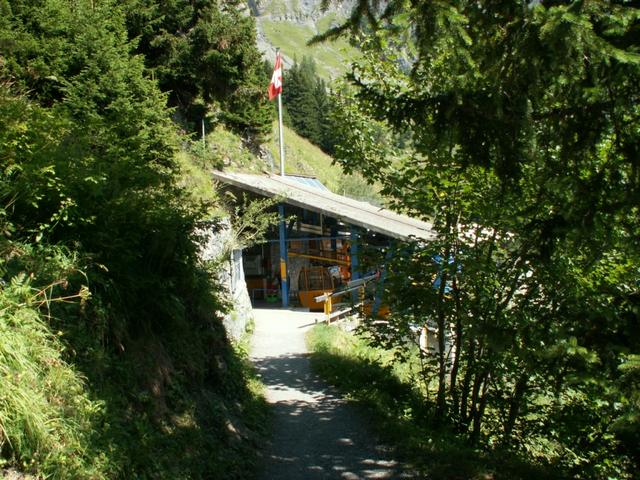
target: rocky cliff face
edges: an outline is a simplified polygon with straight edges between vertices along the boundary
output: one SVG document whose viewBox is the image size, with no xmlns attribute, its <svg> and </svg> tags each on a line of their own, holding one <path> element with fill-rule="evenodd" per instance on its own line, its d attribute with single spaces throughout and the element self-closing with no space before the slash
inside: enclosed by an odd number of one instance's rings
<svg viewBox="0 0 640 480">
<path fill-rule="evenodd" d="M 322 18 L 331 14 L 346 18 L 350 13 L 355 4 L 354 0 L 337 1 L 331 2 L 327 9 L 323 10 L 321 6 L 321 0 L 247 0 L 253 15 L 257 17 L 266 18 L 276 21 L 286 21 L 295 22 L 301 24 L 309 24 L 311 21 L 314 25 Z"/>
</svg>

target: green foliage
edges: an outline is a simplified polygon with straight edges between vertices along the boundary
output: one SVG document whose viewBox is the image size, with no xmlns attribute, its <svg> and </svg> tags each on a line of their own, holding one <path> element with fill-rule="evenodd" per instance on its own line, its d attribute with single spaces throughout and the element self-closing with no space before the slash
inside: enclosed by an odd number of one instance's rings
<svg viewBox="0 0 640 480">
<path fill-rule="evenodd" d="M 229 192 L 229 196 L 227 206 L 227 211 L 232 221 L 232 226 L 233 237 L 227 247 L 233 249 L 245 249 L 259 243 L 263 242 L 270 229 L 278 223 L 279 217 L 274 208 L 281 200 L 277 197 L 265 199 L 251 199 L 244 194 L 241 202 Z"/>
<path fill-rule="evenodd" d="M 315 63 L 311 57 L 303 57 L 301 64 L 296 63 L 286 72 L 286 86 L 283 90 L 282 97 L 283 105 L 286 110 L 286 117 L 289 123 L 297 133 L 321 148 L 328 154 L 333 153 L 334 143 L 334 131 L 339 127 L 331 121 L 331 115 L 333 104 L 327 92 L 326 83 L 317 76 Z"/>
<path fill-rule="evenodd" d="M 94 437 L 93 426 L 103 420 L 104 403 L 91 398 L 86 389 L 85 381 L 78 368 L 64 361 L 63 331 L 52 331 L 40 311 L 45 306 L 50 311 L 52 303 L 69 302 L 79 294 L 67 293 L 62 282 L 41 287 L 36 287 L 44 279 L 22 272 L 9 278 L 0 291 L 0 449 L 3 464 L 19 464 L 22 469 L 56 479 L 73 478 L 94 478 L 108 476 L 109 464 L 105 455 L 92 450 L 91 446 Z M 47 262 L 46 268 L 52 273 L 61 268 L 65 269 L 74 262 L 61 251 L 39 249 L 31 259 L 35 262 Z"/>
<path fill-rule="evenodd" d="M 125 4 L 129 37 L 138 41 L 138 51 L 144 55 L 145 62 L 157 78 L 162 91 L 169 92 L 171 106 L 177 109 L 189 130 L 198 131 L 201 119 L 206 118 L 215 125 L 221 122 L 248 139 L 260 143 L 268 132 L 273 115 L 273 108 L 267 100 L 266 89 L 269 78 L 261 67 L 261 56 L 256 46 L 256 33 L 253 18 L 242 13 L 237 2 L 219 1 L 190 2 L 185 0 L 176 0 L 169 2 L 158 2 L 154 0 L 128 0 Z"/>
<path fill-rule="evenodd" d="M 304 57 L 301 64 L 296 63 L 287 71 L 286 80 L 286 87 L 283 91 L 282 96 L 283 104 L 287 111 L 287 117 L 295 131 L 318 146 L 320 142 L 320 122 L 318 104 L 315 97 L 316 83 L 321 81 L 316 77 L 315 62 L 310 57 Z"/>
<path fill-rule="evenodd" d="M 127 5 L 108 2 L 46 0 L 41 2 L 2 2 L 0 100 L 0 250 L 0 455 L 2 465 L 52 478 L 248 478 L 263 403 L 256 390 L 247 389 L 247 367 L 229 345 L 218 314 L 227 310 L 222 287 L 215 282 L 217 266 L 199 260 L 197 225 L 215 209 L 216 194 L 186 193 L 180 184 L 186 162 L 176 160 L 179 138 L 166 105 L 166 97 L 151 78 L 126 31 Z M 202 181 L 204 165 L 196 168 L 189 158 L 188 164 Z"/>
<path fill-rule="evenodd" d="M 376 348 L 370 345 L 371 337 L 347 333 L 338 326 L 317 325 L 307 335 L 307 342 L 313 353 L 311 358 L 313 369 L 364 408 L 371 417 L 371 425 L 387 442 L 396 447 L 398 456 L 416 468 L 421 477 L 445 479 L 475 478 L 516 479 L 541 478 L 557 478 L 551 470 L 544 470 L 526 460 L 518 459 L 499 448 L 490 452 L 483 452 L 473 447 L 454 431 L 435 425 L 423 400 L 420 376 L 420 361 L 417 348 L 413 347 L 408 354 L 397 349 Z M 397 354 L 407 358 L 405 362 L 397 362 Z"/>
<path fill-rule="evenodd" d="M 65 57 L 69 62 L 50 72 L 65 83 L 61 98 L 48 97 L 46 89 L 36 90 L 30 94 L 44 103 L 54 102 L 52 108 L 46 109 L 4 89 L 3 103 L 10 113 L 16 113 L 7 133 L 17 139 L 2 146 L 8 150 L 3 156 L 17 159 L 3 177 L 2 202 L 10 203 L 13 222 L 20 237 L 35 235 L 53 242 L 79 243 L 94 262 L 88 271 L 113 307 L 120 307 L 122 315 L 136 317 L 136 312 L 145 312 L 152 319 L 156 304 L 149 310 L 138 301 L 171 289 L 174 275 L 181 275 L 181 269 L 189 268 L 187 258 L 194 257 L 195 248 L 186 233 L 195 220 L 193 207 L 181 203 L 181 193 L 172 186 L 176 166 L 174 162 L 175 138 L 162 96 L 153 82 L 145 77 L 141 59 L 131 56 L 123 26 L 123 17 L 106 5 L 94 9 L 84 3 L 73 9 L 68 6 L 64 36 L 51 31 L 51 39 L 42 34 L 16 44 L 9 64 L 15 66 L 8 72 L 18 83 L 31 81 L 29 76 L 19 76 L 31 62 L 45 63 L 49 43 L 66 42 L 65 49 L 78 54 Z M 43 17 L 50 5 L 44 4 L 23 17 L 16 14 L 14 28 L 28 38 L 27 23 Z M 36 41 L 42 46 L 33 52 L 44 56 L 21 64 L 22 51 Z M 164 274 L 153 284 L 141 280 L 145 275 Z M 20 112 L 15 106 L 28 104 Z M 111 32 L 119 26 L 119 35 Z"/>
<path fill-rule="evenodd" d="M 619 366 L 640 349 L 635 331 L 638 320 L 638 201 L 640 190 L 637 163 L 639 122 L 636 85 L 640 80 L 638 12 L 636 5 L 581 2 L 524 4 L 508 1 L 484 5 L 471 2 L 391 2 L 382 17 L 366 2 L 360 2 L 349 24 L 329 32 L 329 36 L 366 24 L 373 32 L 360 36 L 365 53 L 351 75 L 352 90 L 342 90 L 337 116 L 342 125 L 337 154 L 346 171 L 361 171 L 369 181 L 379 181 L 395 208 L 432 221 L 438 238 L 428 243 L 413 242 L 391 246 L 385 295 L 393 313 L 387 329 L 369 321 L 368 325 L 380 346 L 403 346 L 411 329 L 429 328 L 434 335 L 422 355 L 427 402 L 434 417 L 468 435 L 469 441 L 487 448 L 497 444 L 578 478 L 630 478 L 637 469 L 633 396 L 620 382 Z M 416 50 L 408 68 L 398 53 L 398 41 L 409 31 Z M 376 266 L 386 262 L 379 256 L 371 259 Z"/>
<path fill-rule="evenodd" d="M 623 405 L 621 414 L 617 418 L 613 427 L 613 431 L 623 439 L 627 445 L 631 446 L 630 453 L 634 458 L 636 462 L 640 461 L 640 452 L 638 448 L 640 444 L 640 357 L 636 354 L 632 354 L 623 359 L 623 363 L 617 368 L 622 374 L 619 379 L 619 387 L 623 395 L 621 399 Z"/>
</svg>

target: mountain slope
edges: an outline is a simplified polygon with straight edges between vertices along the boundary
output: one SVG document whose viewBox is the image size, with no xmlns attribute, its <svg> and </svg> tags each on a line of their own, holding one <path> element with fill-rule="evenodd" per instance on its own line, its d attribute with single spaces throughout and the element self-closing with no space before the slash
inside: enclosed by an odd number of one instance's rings
<svg viewBox="0 0 640 480">
<path fill-rule="evenodd" d="M 333 163 L 333 158 L 286 126 L 284 131 L 285 153 L 285 170 L 287 174 L 298 174 L 316 176 L 327 188 L 336 193 L 380 206 L 382 202 L 378 186 L 369 186 L 360 174 L 348 175 L 344 173 L 340 165 Z M 279 159 L 279 148 L 277 140 L 277 125 L 274 124 L 272 139 L 268 145 L 269 150 L 274 159 Z M 274 160 L 274 169 L 279 172 L 279 161 Z"/>
<path fill-rule="evenodd" d="M 320 0 L 265 0 L 259 1 L 249 0 L 250 11 L 256 20 L 258 46 L 268 59 L 274 60 L 276 47 L 280 47 L 286 67 L 291 66 L 296 58 L 299 62 L 305 56 L 311 56 L 316 62 L 319 75 L 327 80 L 339 77 L 347 71 L 352 60 L 358 56 L 358 50 L 346 40 L 342 39 L 308 47 L 307 42 L 316 35 L 339 23 L 346 18 L 354 5 L 352 1 L 333 3 L 323 12 Z"/>
</svg>

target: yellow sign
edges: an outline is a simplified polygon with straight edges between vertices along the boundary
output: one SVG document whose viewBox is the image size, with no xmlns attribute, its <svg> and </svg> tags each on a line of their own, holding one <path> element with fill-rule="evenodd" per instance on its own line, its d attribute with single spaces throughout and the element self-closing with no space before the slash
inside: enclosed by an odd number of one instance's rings
<svg viewBox="0 0 640 480">
<path fill-rule="evenodd" d="M 280 262 L 280 270 L 281 280 L 286 281 L 287 277 L 286 262 L 281 257 Z"/>
</svg>

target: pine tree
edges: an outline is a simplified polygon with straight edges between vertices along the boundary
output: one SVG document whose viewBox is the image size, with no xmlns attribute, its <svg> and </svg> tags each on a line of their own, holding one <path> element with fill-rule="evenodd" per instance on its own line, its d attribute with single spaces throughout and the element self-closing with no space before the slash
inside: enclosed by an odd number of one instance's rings
<svg viewBox="0 0 640 480">
<path fill-rule="evenodd" d="M 286 71 L 286 86 L 283 90 L 283 102 L 292 126 L 296 132 L 324 150 L 328 153 L 332 152 L 333 143 L 330 117 L 332 110 L 332 105 L 327 92 L 326 83 L 317 75 L 315 61 L 310 57 L 304 56 L 300 65 L 296 60 L 290 70 Z"/>
<path fill-rule="evenodd" d="M 38 135 L 51 136 L 51 141 L 18 157 L 2 201 L 12 203 L 11 217 L 20 238 L 36 237 L 42 241 L 75 245 L 96 264 L 87 271 L 102 279 L 96 286 L 117 283 L 119 294 L 111 290 L 129 316 L 132 311 L 153 312 L 156 306 L 145 307 L 143 299 L 152 297 L 144 290 L 162 288 L 151 281 L 139 281 L 146 274 L 153 280 L 156 269 L 176 267 L 179 257 L 190 254 L 191 209 L 175 186 L 177 136 L 166 106 L 166 98 L 146 74 L 142 58 L 133 54 L 133 45 L 128 41 L 122 9 L 111 3 L 78 2 L 73 5 L 55 0 L 49 0 L 38 5 L 17 2 L 12 5 L 12 22 L 2 35 L 16 39 L 5 52 L 5 77 L 17 91 L 25 91 L 47 109 L 56 132 L 31 132 L 37 145 Z M 102 270 L 96 265 L 103 265 L 108 271 Z"/>
<path fill-rule="evenodd" d="M 619 364 L 640 349 L 637 336 L 630 333 L 638 321 L 637 269 L 640 264 L 639 232 L 640 178 L 638 164 L 640 41 L 637 4 L 621 2 L 416 2 L 390 2 L 381 16 L 366 2 L 360 2 L 349 24 L 329 31 L 325 37 L 368 25 L 360 40 L 365 53 L 350 76 L 354 91 L 340 97 L 338 158 L 347 170 L 356 169 L 380 183 L 396 208 L 432 221 L 439 237 L 431 243 L 398 246 L 386 292 L 392 309 L 396 345 L 404 346 L 407 328 L 416 320 L 438 332 L 439 351 L 425 354 L 425 383 L 438 385 L 430 399 L 436 421 L 449 421 L 476 443 L 486 439 L 522 452 L 546 442 L 559 446 L 546 454 L 546 460 L 564 466 L 572 476 L 632 477 L 629 457 L 638 458 L 637 446 L 623 441 L 636 436 L 629 412 L 636 408 L 626 392 L 619 389 Z M 456 346 L 453 362 L 443 353 L 446 337 Z M 630 428 L 616 438 L 611 426 L 616 419 Z M 394 134 L 409 139 L 405 149 L 398 149 L 392 140 Z M 391 334 L 387 329 L 377 339 L 387 347 Z M 434 278 L 448 288 L 434 288 Z M 435 258 L 452 259 L 447 266 Z"/>
<path fill-rule="evenodd" d="M 127 21 L 130 38 L 139 40 L 138 51 L 144 55 L 146 64 L 154 73 L 162 90 L 169 93 L 170 105 L 176 108 L 184 122 L 193 130 L 198 130 L 201 119 L 206 118 L 213 122 L 222 122 L 246 138 L 260 142 L 270 131 L 273 109 L 266 96 L 266 87 L 269 77 L 262 68 L 261 55 L 257 49 L 255 24 L 253 18 L 244 14 L 237 3 L 211 0 L 192 2 L 185 0 L 174 0 L 170 2 L 160 2 L 153 0 L 130 0 L 126 3 Z"/>
</svg>

